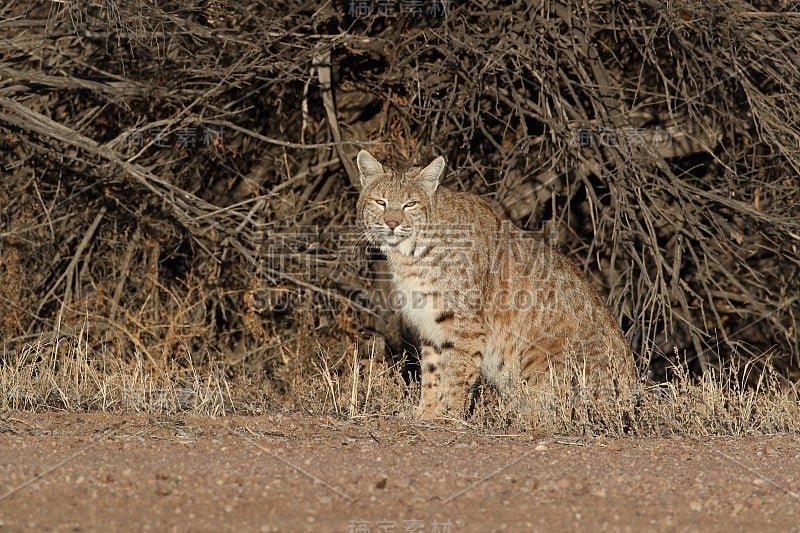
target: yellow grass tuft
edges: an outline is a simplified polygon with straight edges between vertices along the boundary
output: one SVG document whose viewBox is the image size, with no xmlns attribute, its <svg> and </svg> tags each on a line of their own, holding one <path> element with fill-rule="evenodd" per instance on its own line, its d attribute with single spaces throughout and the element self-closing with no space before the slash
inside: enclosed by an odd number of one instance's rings
<svg viewBox="0 0 800 533">
<path fill-rule="evenodd" d="M 337 354 L 319 347 L 310 364 L 298 367 L 281 392 L 258 375 L 236 376 L 217 365 L 195 366 L 190 352 L 178 359 L 159 363 L 140 355 L 125 362 L 110 354 L 92 352 L 86 341 L 86 329 L 52 339 L 42 338 L 16 353 L 5 353 L 0 366 L 0 409 L 128 412 L 155 414 L 186 413 L 201 416 L 221 416 L 232 413 L 258 414 L 276 410 L 295 409 L 353 419 L 372 417 L 396 417 L 411 420 L 419 393 L 418 384 L 405 384 L 397 368 L 376 355 L 374 348 L 350 344 Z M 480 388 L 472 415 L 461 424 L 482 431 L 542 432 L 550 434 L 659 436 L 677 434 L 702 436 L 775 434 L 800 431 L 800 404 L 797 390 L 780 381 L 775 374 L 763 370 L 750 386 L 741 385 L 736 368 L 720 376 L 709 373 L 695 380 L 679 367 L 671 383 L 639 385 L 628 401 L 605 403 L 589 400 L 577 393 L 573 384 L 553 379 L 553 388 L 533 395 L 521 390 L 527 410 L 521 415 L 513 404 L 487 387 Z"/>
</svg>

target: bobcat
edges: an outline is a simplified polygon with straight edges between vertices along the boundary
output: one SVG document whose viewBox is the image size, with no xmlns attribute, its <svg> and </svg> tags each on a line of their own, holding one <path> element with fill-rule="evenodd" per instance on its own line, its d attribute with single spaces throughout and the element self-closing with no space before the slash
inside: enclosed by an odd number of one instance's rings
<svg viewBox="0 0 800 533">
<path fill-rule="evenodd" d="M 496 214 L 487 201 L 473 194 L 455 192 L 439 185 L 446 161 L 438 156 L 428 166 L 401 171 L 385 167 L 364 149 L 356 156 L 362 188 L 358 203 L 358 217 L 364 225 L 365 237 L 386 255 L 403 317 L 421 336 L 421 396 L 416 415 L 423 419 L 464 416 L 469 410 L 475 386 L 481 377 L 525 410 L 525 402 L 519 391 L 534 391 L 553 386 L 553 380 L 570 372 L 566 379 L 588 395 L 616 400 L 627 394 L 636 379 L 632 353 L 616 321 L 595 290 L 570 260 L 544 243 L 526 236 L 523 232 Z"/>
</svg>

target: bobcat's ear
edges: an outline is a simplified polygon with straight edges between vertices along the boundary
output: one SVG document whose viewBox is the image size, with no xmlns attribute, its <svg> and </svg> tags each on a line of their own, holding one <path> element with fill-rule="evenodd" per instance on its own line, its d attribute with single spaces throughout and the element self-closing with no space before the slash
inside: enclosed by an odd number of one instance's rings
<svg viewBox="0 0 800 533">
<path fill-rule="evenodd" d="M 357 165 L 359 170 L 359 174 L 362 187 L 366 187 L 385 172 L 381 164 L 366 150 L 361 150 L 357 156 Z"/>
<path fill-rule="evenodd" d="M 429 193 L 435 192 L 439 185 L 440 179 L 444 171 L 446 163 L 444 157 L 440 156 L 433 160 L 430 164 L 421 170 L 419 174 L 419 178 L 425 190 Z"/>
</svg>

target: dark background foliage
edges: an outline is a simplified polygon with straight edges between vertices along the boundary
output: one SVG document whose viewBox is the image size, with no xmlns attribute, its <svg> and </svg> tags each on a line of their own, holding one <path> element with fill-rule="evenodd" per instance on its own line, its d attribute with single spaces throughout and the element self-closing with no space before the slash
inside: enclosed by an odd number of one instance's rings
<svg viewBox="0 0 800 533">
<path fill-rule="evenodd" d="M 215 364 L 231 373 L 264 371 L 278 382 L 309 363 L 307 356 L 377 332 L 392 345 L 399 327 L 391 315 L 375 307 L 378 282 L 356 240 L 354 155 L 362 147 L 395 164 L 423 163 L 441 153 L 449 160 L 445 185 L 488 196 L 519 225 L 553 242 L 571 256 L 605 293 L 649 376 L 662 380 L 676 364 L 699 373 L 735 366 L 744 378 L 768 363 L 788 380 L 800 377 L 800 17 L 797 2 L 748 3 L 738 0 L 664 3 L 652 0 L 581 2 L 287 2 L 283 1 L 132 2 L 9 2 L 0 9 L 0 333 L 6 355 L 39 338 L 84 333 L 88 344 L 106 357 Z"/>
</svg>

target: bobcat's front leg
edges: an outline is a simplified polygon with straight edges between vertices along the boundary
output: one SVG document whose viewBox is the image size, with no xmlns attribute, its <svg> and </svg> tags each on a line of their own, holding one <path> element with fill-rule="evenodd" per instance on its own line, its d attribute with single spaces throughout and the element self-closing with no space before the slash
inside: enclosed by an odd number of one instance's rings
<svg viewBox="0 0 800 533">
<path fill-rule="evenodd" d="M 432 420 L 436 415 L 439 404 L 439 390 L 442 380 L 441 350 L 428 343 L 423 343 L 421 349 L 420 371 L 421 381 L 421 394 L 419 404 L 417 408 L 417 417 L 424 420 Z"/>
<path fill-rule="evenodd" d="M 459 343 L 449 346 L 443 350 L 445 364 L 444 365 L 442 380 L 439 390 L 439 412 L 446 417 L 463 418 L 468 412 L 471 406 L 473 392 L 480 374 L 480 368 L 482 356 L 482 347 L 478 348 L 471 343 L 463 340 Z"/>
<path fill-rule="evenodd" d="M 421 368 L 421 380 L 422 390 L 417 414 L 420 419 L 430 420 L 440 416 L 461 418 L 465 413 L 471 398 L 472 389 L 479 376 L 482 351 L 470 345 L 475 343 L 464 343 L 461 347 L 448 342 L 440 346 L 425 343 L 422 347 Z"/>
</svg>

